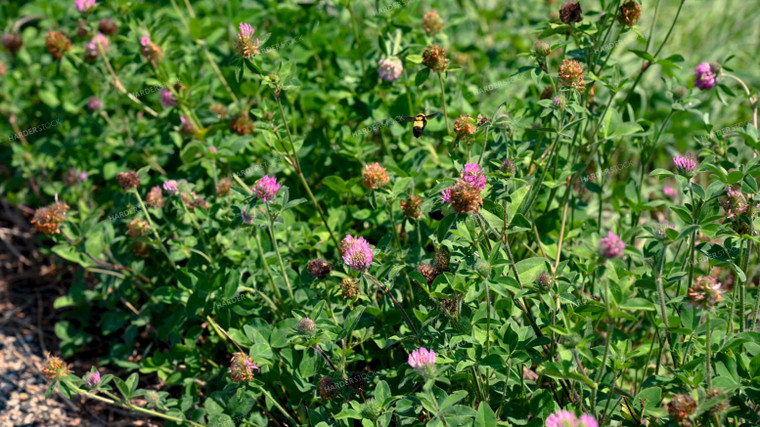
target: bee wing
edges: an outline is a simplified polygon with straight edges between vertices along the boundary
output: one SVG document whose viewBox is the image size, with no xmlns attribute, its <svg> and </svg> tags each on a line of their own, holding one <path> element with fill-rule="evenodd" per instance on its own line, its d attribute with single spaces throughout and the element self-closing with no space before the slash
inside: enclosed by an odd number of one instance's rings
<svg viewBox="0 0 760 427">
<path fill-rule="evenodd" d="M 440 115 L 442 113 L 438 112 L 426 116 L 427 119 L 429 120 L 434 118 Z"/>
<path fill-rule="evenodd" d="M 412 122 L 416 120 L 414 117 L 403 116 L 399 116 L 398 119 L 408 122 Z"/>
</svg>

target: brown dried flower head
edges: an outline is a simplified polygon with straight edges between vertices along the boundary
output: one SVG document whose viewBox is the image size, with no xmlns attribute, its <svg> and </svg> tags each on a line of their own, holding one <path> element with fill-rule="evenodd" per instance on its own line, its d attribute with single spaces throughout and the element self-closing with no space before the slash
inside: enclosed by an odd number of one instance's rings
<svg viewBox="0 0 760 427">
<path fill-rule="evenodd" d="M 439 15 L 437 10 L 431 10 L 433 11 L 426 12 L 423 18 L 422 25 L 423 29 L 429 34 L 436 34 L 442 30 L 444 24 Z"/>
<path fill-rule="evenodd" d="M 427 67 L 434 72 L 440 72 L 445 71 L 448 65 L 448 60 L 446 57 L 446 50 L 438 45 L 432 45 L 427 47 L 423 53 L 423 64 Z"/>
<path fill-rule="evenodd" d="M 336 396 L 338 387 L 335 385 L 333 377 L 324 377 L 320 379 L 318 387 L 320 396 L 321 399 L 327 401 L 332 399 Z"/>
<path fill-rule="evenodd" d="M 209 108 L 211 112 L 217 115 L 220 120 L 225 120 L 228 114 L 228 111 L 227 107 L 222 104 L 218 102 L 214 102 Z"/>
<path fill-rule="evenodd" d="M 719 390 L 714 389 L 707 392 L 707 399 L 718 398 L 722 398 L 722 400 L 714 406 L 713 406 L 708 410 L 712 414 L 720 414 L 726 411 L 729 404 L 727 395 Z"/>
<path fill-rule="evenodd" d="M 130 237 L 135 238 L 143 236 L 147 234 L 150 229 L 150 225 L 146 221 L 139 218 L 135 218 L 129 223 L 127 227 L 128 229 L 127 233 L 128 233 Z"/>
<path fill-rule="evenodd" d="M 434 262 L 434 267 L 440 272 L 450 272 L 450 260 L 451 256 L 450 252 L 446 246 L 440 246 L 436 251 Z"/>
<path fill-rule="evenodd" d="M 508 176 L 514 176 L 516 172 L 516 166 L 514 162 L 510 159 L 509 158 L 505 158 L 502 163 L 500 169 L 500 171 L 504 173 Z"/>
<path fill-rule="evenodd" d="M 144 258 L 148 258 L 150 254 L 150 246 L 145 241 L 141 240 L 137 240 L 133 242 L 133 251 L 136 256 Z"/>
<path fill-rule="evenodd" d="M 482 205 L 481 191 L 463 179 L 460 179 L 450 190 L 450 202 L 455 212 L 461 214 L 470 213 L 478 213 L 479 209 Z"/>
<path fill-rule="evenodd" d="M 386 169 L 379 165 L 379 163 L 373 163 L 365 167 L 362 179 L 363 179 L 363 183 L 368 189 L 372 190 L 381 188 L 389 182 L 389 178 Z"/>
<path fill-rule="evenodd" d="M 725 290 L 721 289 L 722 285 L 715 277 L 707 276 L 700 276 L 695 281 L 693 286 L 688 291 L 687 295 L 692 305 L 703 309 L 710 310 L 723 300 L 721 294 L 725 293 Z"/>
<path fill-rule="evenodd" d="M 419 219 L 421 215 L 421 209 L 422 199 L 417 196 L 410 196 L 410 198 L 406 200 L 403 200 L 399 203 L 404 216 L 408 218 L 415 218 Z"/>
<path fill-rule="evenodd" d="M 194 210 L 198 206 L 202 207 L 208 210 L 209 208 L 204 198 L 198 196 L 193 190 L 188 193 L 183 193 L 180 195 L 183 202 L 190 210 Z"/>
<path fill-rule="evenodd" d="M 4 76 L 7 72 L 7 66 L 2 62 L 0 62 L 0 76 Z"/>
<path fill-rule="evenodd" d="M 218 183 L 216 187 L 216 195 L 221 197 L 227 195 L 231 193 L 232 183 L 232 181 L 228 178 L 222 178 Z"/>
<path fill-rule="evenodd" d="M 160 208 L 164 207 L 165 203 L 165 199 L 163 196 L 162 190 L 160 186 L 154 186 L 149 192 L 146 197 L 146 203 L 149 207 Z"/>
<path fill-rule="evenodd" d="M 131 188 L 137 189 L 140 183 L 138 175 L 135 171 L 130 171 L 126 172 L 122 172 L 117 175 L 117 179 L 119 184 L 123 190 L 133 189 Z"/>
<path fill-rule="evenodd" d="M 48 357 L 42 370 L 43 375 L 46 379 L 50 381 L 56 381 L 64 378 L 69 375 L 70 370 L 64 362 L 58 357 L 51 357 L 48 353 Z"/>
<path fill-rule="evenodd" d="M 631 0 L 621 5 L 617 18 L 621 25 L 627 26 L 631 26 L 636 25 L 640 17 L 642 8 L 636 1 Z"/>
<path fill-rule="evenodd" d="M 20 50 L 23 45 L 23 41 L 22 37 L 18 34 L 14 33 L 7 33 L 2 36 L 1 41 L 4 47 L 14 54 Z"/>
<path fill-rule="evenodd" d="M 348 387 L 352 389 L 357 393 L 362 392 L 365 384 L 365 378 L 363 374 L 359 372 L 353 372 L 348 378 L 346 382 Z"/>
<path fill-rule="evenodd" d="M 667 405 L 668 413 L 672 414 L 675 421 L 679 423 L 687 420 L 695 411 L 697 407 L 696 401 L 690 396 L 686 394 L 679 394 L 673 396 L 671 400 Z"/>
<path fill-rule="evenodd" d="M 238 352 L 233 355 L 231 360 L 229 369 L 231 378 L 233 382 L 241 382 L 253 380 L 254 376 L 253 370 L 260 370 L 250 357 L 242 353 Z"/>
<path fill-rule="evenodd" d="M 476 130 L 476 123 L 474 118 L 468 115 L 462 115 L 455 121 L 454 126 L 454 130 L 456 134 L 458 139 L 469 141 L 471 135 L 475 134 Z"/>
<path fill-rule="evenodd" d="M 343 298 L 350 299 L 356 298 L 358 296 L 359 290 L 355 279 L 347 277 L 342 280 L 340 286 L 342 290 L 342 294 Z"/>
<path fill-rule="evenodd" d="M 252 134 L 255 129 L 255 125 L 254 123 L 247 113 L 242 113 L 235 116 L 231 119 L 230 124 L 231 130 L 235 132 L 239 135 L 248 135 Z"/>
<path fill-rule="evenodd" d="M 310 260 L 307 266 L 307 269 L 311 275 L 315 278 L 319 279 L 323 279 L 329 275 L 332 270 L 332 265 L 326 261 L 320 258 Z"/>
<path fill-rule="evenodd" d="M 60 60 L 65 52 L 67 52 L 71 47 L 71 43 L 68 37 L 61 33 L 53 31 L 49 31 L 46 37 L 46 46 L 48 50 L 55 59 Z"/>
<path fill-rule="evenodd" d="M 436 268 L 429 264 L 420 264 L 417 269 L 420 274 L 425 278 L 428 287 L 430 287 L 435 279 L 440 273 Z"/>
<path fill-rule="evenodd" d="M 86 20 L 82 19 L 80 19 L 77 23 L 77 36 L 81 38 L 85 38 L 89 36 L 89 32 L 87 28 L 87 24 Z"/>
<path fill-rule="evenodd" d="M 458 310 L 458 306 L 457 297 L 451 298 L 441 298 L 440 301 L 443 308 L 451 317 L 456 317 Z"/>
<path fill-rule="evenodd" d="M 540 99 L 548 99 L 552 98 L 553 94 L 553 87 L 551 86 L 546 86 L 542 91 L 540 95 Z"/>
<path fill-rule="evenodd" d="M 570 1 L 563 4 L 559 12 L 560 19 L 564 24 L 570 25 L 574 23 L 581 22 L 583 18 L 582 11 L 580 4 L 576 1 Z"/>
<path fill-rule="evenodd" d="M 117 25 L 113 20 L 108 18 L 104 18 L 99 21 L 98 27 L 98 31 L 103 34 L 108 36 L 112 36 L 117 33 L 118 29 Z"/>
<path fill-rule="evenodd" d="M 67 204 L 63 202 L 57 202 L 49 206 L 37 209 L 31 222 L 34 225 L 36 230 L 42 232 L 47 235 L 56 234 L 60 233 L 60 225 L 64 220 L 69 208 Z"/>
<path fill-rule="evenodd" d="M 584 71 L 580 63 L 574 60 L 567 60 L 565 59 L 559 67 L 559 75 L 562 86 L 568 87 L 568 86 L 578 90 L 580 92 L 585 87 L 583 73 Z"/>
</svg>

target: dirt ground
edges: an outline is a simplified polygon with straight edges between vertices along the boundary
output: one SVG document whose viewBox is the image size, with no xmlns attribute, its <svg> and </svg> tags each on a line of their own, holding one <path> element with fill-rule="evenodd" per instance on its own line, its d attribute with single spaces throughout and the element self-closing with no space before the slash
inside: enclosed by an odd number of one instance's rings
<svg viewBox="0 0 760 427">
<path fill-rule="evenodd" d="M 22 426 L 33 427 L 98 426 L 161 426 L 162 423 L 95 401 L 86 400 L 78 396 L 69 401 L 56 392 L 45 400 L 45 393 L 49 383 L 43 376 L 41 370 L 48 353 L 60 357 L 54 326 L 61 314 L 52 306 L 56 298 L 66 294 L 69 285 L 75 276 L 76 268 L 57 258 L 45 256 L 45 240 L 40 238 L 28 222 L 34 212 L 27 207 L 15 208 L 0 197 L 0 427 Z M 87 372 L 98 360 L 97 355 L 88 355 L 87 358 L 72 358 L 66 361 L 75 372 Z"/>
</svg>

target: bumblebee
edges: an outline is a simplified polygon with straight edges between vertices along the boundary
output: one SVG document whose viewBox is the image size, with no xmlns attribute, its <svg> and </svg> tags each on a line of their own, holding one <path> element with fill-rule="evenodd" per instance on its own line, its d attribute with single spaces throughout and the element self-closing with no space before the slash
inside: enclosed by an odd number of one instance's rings
<svg viewBox="0 0 760 427">
<path fill-rule="evenodd" d="M 413 131 L 414 137 L 419 138 L 422 134 L 426 126 L 428 120 L 436 117 L 440 115 L 440 113 L 435 113 L 428 115 L 421 113 L 414 116 L 416 117 L 401 116 L 400 119 L 409 122 L 413 122 Z"/>
</svg>

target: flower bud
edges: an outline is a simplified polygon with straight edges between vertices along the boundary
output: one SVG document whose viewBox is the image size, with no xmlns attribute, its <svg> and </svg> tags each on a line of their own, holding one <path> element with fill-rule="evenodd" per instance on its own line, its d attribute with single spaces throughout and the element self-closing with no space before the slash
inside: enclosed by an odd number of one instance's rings
<svg viewBox="0 0 760 427">
<path fill-rule="evenodd" d="M 551 54 L 551 49 L 550 45 L 546 42 L 541 40 L 535 42 L 534 47 L 534 51 L 538 56 L 545 57 Z"/>
<path fill-rule="evenodd" d="M 512 160 L 508 158 L 504 159 L 499 170 L 509 177 L 514 176 L 516 172 L 516 166 Z"/>
<path fill-rule="evenodd" d="M 375 398 L 371 398 L 366 400 L 362 406 L 361 410 L 361 414 L 363 418 L 368 419 L 373 421 L 378 418 L 382 409 L 380 404 Z"/>
<path fill-rule="evenodd" d="M 487 278 L 490 275 L 491 271 L 491 266 L 486 260 L 480 259 L 475 263 L 474 267 L 476 272 L 482 276 Z"/>
<path fill-rule="evenodd" d="M 551 288 L 554 282 L 553 278 L 547 272 L 541 272 L 536 279 L 536 283 L 540 289 L 544 292 L 548 292 Z"/>
<path fill-rule="evenodd" d="M 313 335 L 316 331 L 316 326 L 314 322 L 311 318 L 306 317 L 300 320 L 297 325 L 297 328 L 300 333 L 306 335 Z"/>
<path fill-rule="evenodd" d="M 564 111 L 567 105 L 567 101 L 565 97 L 563 96 L 555 96 L 553 99 L 553 105 L 561 111 Z"/>
<path fill-rule="evenodd" d="M 677 86 L 673 91 L 673 99 L 676 100 L 681 100 L 685 98 L 688 94 L 688 89 L 683 86 Z"/>
</svg>

